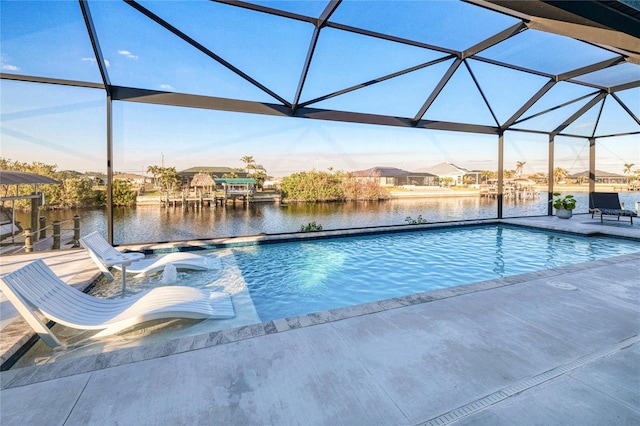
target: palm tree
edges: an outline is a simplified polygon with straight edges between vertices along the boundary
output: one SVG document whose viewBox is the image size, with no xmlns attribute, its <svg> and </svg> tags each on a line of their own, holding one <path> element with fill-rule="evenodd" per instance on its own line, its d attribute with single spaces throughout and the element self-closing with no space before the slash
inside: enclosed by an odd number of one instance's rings
<svg viewBox="0 0 640 426">
<path fill-rule="evenodd" d="M 623 171 L 627 176 L 627 181 L 630 182 L 631 180 L 632 167 L 636 164 L 633 163 L 625 163 L 624 166 L 624 171 Z"/>
<path fill-rule="evenodd" d="M 154 181 L 154 187 L 158 187 L 158 177 L 161 173 L 162 171 L 162 167 L 155 165 L 151 166 L 148 166 L 146 172 L 152 174 Z"/>
<path fill-rule="evenodd" d="M 517 177 L 521 177 L 523 170 L 523 168 L 526 163 L 526 162 L 521 161 L 517 161 L 515 173 L 516 178 Z"/>
<path fill-rule="evenodd" d="M 564 179 L 568 176 L 568 171 L 557 166 L 554 170 L 553 174 L 554 182 L 557 183 Z"/>
<path fill-rule="evenodd" d="M 452 185 L 454 181 L 455 180 L 451 177 L 447 176 L 445 177 L 441 177 L 439 180 L 440 185 L 443 186 L 448 187 Z"/>
<path fill-rule="evenodd" d="M 253 168 L 252 165 L 254 165 L 255 161 L 253 157 L 254 156 L 243 156 L 240 160 L 244 162 L 245 164 L 245 170 L 247 173 Z"/>
<path fill-rule="evenodd" d="M 480 175 L 482 179 L 485 183 L 490 179 L 494 178 L 496 174 L 494 171 L 486 170 L 481 170 L 480 173 Z"/>
<path fill-rule="evenodd" d="M 158 179 L 163 191 L 173 191 L 174 187 L 180 182 L 180 177 L 176 171 L 175 167 L 171 167 L 163 168 L 161 166 L 160 174 Z"/>
<path fill-rule="evenodd" d="M 548 180 L 547 179 L 546 173 L 541 172 L 537 172 L 532 175 L 529 176 L 530 179 L 532 179 L 538 183 L 547 183 Z"/>
</svg>

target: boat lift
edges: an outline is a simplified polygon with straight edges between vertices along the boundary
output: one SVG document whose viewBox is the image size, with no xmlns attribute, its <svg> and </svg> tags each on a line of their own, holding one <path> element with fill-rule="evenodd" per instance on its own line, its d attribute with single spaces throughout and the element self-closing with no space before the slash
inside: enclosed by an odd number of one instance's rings
<svg viewBox="0 0 640 426">
<path fill-rule="evenodd" d="M 44 194 L 37 191 L 38 184 L 60 184 L 60 182 L 51 178 L 33 173 L 13 171 L 0 170 L 0 185 L 15 185 L 16 189 L 15 193 L 19 194 L 19 186 L 25 184 L 34 185 L 34 193 L 29 195 L 18 195 L 4 197 L 0 197 L 0 201 L 4 209 L 3 213 L 7 220 L 3 220 L 0 224 L 1 228 L 0 240 L 11 237 L 13 243 L 16 235 L 22 232 L 22 228 L 15 221 L 15 200 L 32 199 L 31 229 L 37 229 L 38 219 L 38 207 L 44 205 L 45 201 Z M 9 222 L 9 213 L 4 205 L 6 201 L 11 201 L 10 216 Z"/>
</svg>

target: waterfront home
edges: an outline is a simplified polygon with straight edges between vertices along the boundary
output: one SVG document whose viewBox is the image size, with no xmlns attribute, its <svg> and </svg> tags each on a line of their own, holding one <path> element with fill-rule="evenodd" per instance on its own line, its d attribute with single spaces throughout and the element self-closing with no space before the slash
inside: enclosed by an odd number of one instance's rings
<svg viewBox="0 0 640 426">
<path fill-rule="evenodd" d="M 353 172 L 353 175 L 360 180 L 368 180 L 377 182 L 381 186 L 398 186 L 398 179 L 407 176 L 410 172 L 393 167 L 373 167 L 368 169 Z"/>
<path fill-rule="evenodd" d="M 356 177 L 362 180 L 367 179 L 375 181 L 381 186 L 439 186 L 439 177 L 433 174 L 425 172 L 412 172 L 392 167 L 374 167 L 369 169 L 353 172 Z"/>
<path fill-rule="evenodd" d="M 127 180 L 131 182 L 136 185 L 142 186 L 148 183 L 153 183 L 152 178 L 145 176 L 136 174 L 126 173 L 118 173 L 113 176 L 113 180 Z"/>
<path fill-rule="evenodd" d="M 595 183 L 619 184 L 623 184 L 627 183 L 627 177 L 621 174 L 599 170 L 595 169 Z M 567 176 L 567 179 L 577 183 L 583 182 L 587 182 L 589 178 L 589 170 L 584 171 Z"/>
<path fill-rule="evenodd" d="M 480 171 L 474 171 L 463 168 L 447 162 L 443 162 L 430 167 L 417 169 L 417 172 L 424 172 L 432 174 L 439 177 L 442 181 L 443 178 L 449 178 L 453 179 L 452 185 L 456 186 L 465 184 L 465 177 L 469 176 L 473 179 L 472 184 L 477 186 L 480 182 Z"/>
</svg>

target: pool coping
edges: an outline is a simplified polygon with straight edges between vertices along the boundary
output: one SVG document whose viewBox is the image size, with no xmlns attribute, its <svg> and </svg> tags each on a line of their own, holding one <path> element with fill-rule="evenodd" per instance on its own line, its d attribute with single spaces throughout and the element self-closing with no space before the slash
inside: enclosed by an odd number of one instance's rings
<svg viewBox="0 0 640 426">
<path fill-rule="evenodd" d="M 50 380 L 173 355 L 254 338 L 343 320 L 390 310 L 427 303 L 527 282 L 537 279 L 555 277 L 574 272 L 640 259 L 640 254 L 633 253 L 624 255 L 539 271 L 532 272 L 443 289 L 425 292 L 320 312 L 232 328 L 198 335 L 181 337 L 132 348 L 126 348 L 79 358 L 58 361 L 54 363 L 8 370 L 0 373 L 0 385 L 3 390 Z"/>
</svg>

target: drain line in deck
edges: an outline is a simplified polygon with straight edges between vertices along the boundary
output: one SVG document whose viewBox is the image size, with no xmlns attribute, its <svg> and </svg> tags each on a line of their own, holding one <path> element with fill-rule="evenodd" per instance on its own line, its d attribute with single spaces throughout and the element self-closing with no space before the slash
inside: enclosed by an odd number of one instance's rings
<svg viewBox="0 0 640 426">
<path fill-rule="evenodd" d="M 500 390 L 427 421 L 419 424 L 418 426 L 441 426 L 451 423 L 481 410 L 534 387 L 563 375 L 584 365 L 598 360 L 639 342 L 640 336 L 634 336 L 616 344 L 590 354 L 570 363 L 555 368 L 535 376 L 526 379 L 520 382 L 506 387 Z"/>
</svg>

